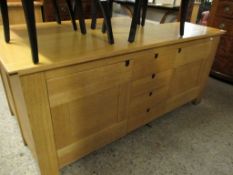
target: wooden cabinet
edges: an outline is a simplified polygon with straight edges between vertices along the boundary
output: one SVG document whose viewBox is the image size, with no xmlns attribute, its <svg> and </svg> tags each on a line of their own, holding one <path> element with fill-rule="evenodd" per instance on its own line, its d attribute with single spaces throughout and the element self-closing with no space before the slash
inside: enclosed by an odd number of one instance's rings
<svg viewBox="0 0 233 175">
<path fill-rule="evenodd" d="M 225 30 L 227 31 L 226 35 L 221 39 L 217 53 L 215 59 L 211 72 L 211 76 L 212 75 L 223 80 L 233 83 L 233 4 L 232 0 L 214 0 L 213 3 L 210 13 L 210 16 L 208 24 L 210 26 Z"/>
<path fill-rule="evenodd" d="M 51 24 L 38 24 L 38 33 L 40 45 L 40 64 L 34 65 L 31 61 L 30 48 L 26 42 L 27 30 L 21 26 L 13 26 L 12 35 L 15 42 L 9 45 L 1 40 L 2 46 L 0 51 L 1 71 L 7 95 L 12 111 L 17 117 L 24 140 L 38 161 L 42 175 L 58 175 L 60 168 L 111 142 L 125 135 L 139 127 L 188 102 L 201 99 L 202 95 L 214 57 L 220 37 L 224 32 L 219 30 L 186 23 L 186 33 L 183 39 L 178 37 L 179 23 L 158 25 L 148 22 L 143 32 L 139 31 L 135 43 L 129 44 L 127 40 L 129 26 L 131 19 L 127 18 L 113 18 L 113 27 L 116 33 L 116 44 L 108 45 L 106 36 L 101 33 L 89 29 L 85 37 L 68 29 L 69 22 L 65 22 L 61 25 Z M 159 31 L 163 31 L 163 37 Z M 147 31 L 155 31 L 150 33 Z"/>
<path fill-rule="evenodd" d="M 45 21 L 54 21 L 56 20 L 54 10 L 53 5 L 51 0 L 44 0 L 43 6 L 44 8 L 44 17 Z M 60 14 L 61 18 L 61 20 L 68 20 L 70 19 L 70 15 L 68 9 L 67 4 L 65 0 L 57 0 Z M 83 10 L 85 18 L 91 18 L 91 0 L 82 0 L 83 6 Z M 98 16 L 100 16 L 100 13 L 98 13 Z"/>
</svg>

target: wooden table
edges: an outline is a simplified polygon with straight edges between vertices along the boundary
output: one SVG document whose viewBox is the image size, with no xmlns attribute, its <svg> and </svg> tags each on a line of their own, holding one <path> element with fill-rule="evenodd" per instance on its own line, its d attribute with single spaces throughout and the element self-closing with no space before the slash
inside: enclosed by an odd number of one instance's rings
<svg viewBox="0 0 233 175">
<path fill-rule="evenodd" d="M 187 23 L 185 30 L 184 37 L 180 38 L 179 33 L 179 23 L 170 23 L 157 25 L 153 23 L 147 23 L 145 28 L 139 29 L 134 43 L 129 44 L 127 40 L 130 22 L 130 18 L 113 18 L 113 27 L 115 34 L 116 45 L 107 44 L 107 37 L 98 30 L 89 30 L 86 36 L 71 31 L 69 22 L 58 25 L 54 23 L 44 24 L 38 24 L 38 35 L 40 63 L 36 65 L 31 62 L 31 55 L 25 26 L 15 26 L 11 28 L 13 43 L 9 45 L 2 41 L 4 36 L 0 35 L 0 62 L 2 78 L 12 113 L 16 115 L 25 142 L 38 162 L 42 175 L 58 175 L 60 168 L 113 141 L 126 135 L 137 128 L 190 101 L 199 102 L 202 96 L 220 37 L 224 32 L 220 30 Z M 102 21 L 97 27 L 101 28 Z M 89 26 L 90 21 L 86 21 Z"/>
<path fill-rule="evenodd" d="M 165 10 L 164 14 L 161 19 L 160 22 L 161 24 L 165 22 L 168 16 L 169 15 L 174 13 L 178 13 L 180 8 L 181 7 L 177 5 L 167 4 L 160 4 L 148 3 L 148 7 L 151 8 L 157 9 L 161 9 Z M 114 2 L 121 4 L 129 13 L 131 17 L 133 13 L 130 7 L 131 6 L 134 4 L 134 1 L 130 0 L 114 0 Z"/>
</svg>

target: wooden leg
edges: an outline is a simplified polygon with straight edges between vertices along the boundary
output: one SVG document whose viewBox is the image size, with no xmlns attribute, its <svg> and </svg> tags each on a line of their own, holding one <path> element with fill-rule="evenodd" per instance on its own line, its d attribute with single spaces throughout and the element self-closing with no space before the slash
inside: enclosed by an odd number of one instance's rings
<svg viewBox="0 0 233 175">
<path fill-rule="evenodd" d="M 130 42 L 134 42 L 137 28 L 137 24 L 138 14 L 140 10 L 140 4 L 141 0 L 136 0 L 134 6 L 134 10 L 131 24 L 129 36 L 128 41 Z"/>
<path fill-rule="evenodd" d="M 185 23 L 187 15 L 189 3 L 189 0 L 182 0 L 181 3 L 180 18 L 180 36 L 183 36 L 184 35 L 184 31 Z"/>
<path fill-rule="evenodd" d="M 75 7 L 75 12 L 78 12 L 79 23 L 81 32 L 82 34 L 86 34 L 86 27 L 85 20 L 83 12 L 83 9 L 82 0 L 76 0 Z"/>
<path fill-rule="evenodd" d="M 31 0 L 22 0 L 22 3 L 24 11 L 26 21 L 28 30 L 29 39 L 31 47 L 32 57 L 34 63 L 37 64 L 39 62 L 38 53 L 37 36 L 36 28 L 35 23 L 34 5 L 33 1 Z"/>
<path fill-rule="evenodd" d="M 104 1 L 98 0 L 99 5 L 101 9 L 102 13 L 104 17 L 105 24 L 107 32 L 108 38 L 109 43 L 112 44 L 114 43 L 114 39 L 112 29 L 111 20 L 109 10 L 109 6 L 108 1 Z"/>
<path fill-rule="evenodd" d="M 71 20 L 73 27 L 74 30 L 77 31 L 77 26 L 74 12 L 71 2 L 71 0 L 66 0 L 67 5 L 69 10 L 69 15 L 70 13 Z"/>
<path fill-rule="evenodd" d="M 91 28 L 91 29 L 95 29 L 96 27 L 97 12 L 98 3 L 97 0 L 92 0 L 92 11 L 91 9 L 92 13 L 91 11 L 92 15 Z"/>
<path fill-rule="evenodd" d="M 8 10 L 7 1 L 5 0 L 1 0 L 0 5 L 2 18 L 4 30 L 4 34 L 5 40 L 8 44 L 10 40 L 10 34 L 9 23 Z"/>
<path fill-rule="evenodd" d="M 202 99 L 203 98 L 197 98 L 193 100 L 192 103 L 193 105 L 197 105 L 201 103 Z"/>
<path fill-rule="evenodd" d="M 142 7 L 143 5 L 142 10 L 142 17 L 141 26 L 144 26 L 145 24 L 146 16 L 147 12 L 148 0 L 144 0 L 143 3 Z"/>
<path fill-rule="evenodd" d="M 56 20 L 58 24 L 61 24 L 61 19 L 58 6 L 57 4 L 57 0 L 52 0 L 52 3 L 54 8 Z"/>
</svg>

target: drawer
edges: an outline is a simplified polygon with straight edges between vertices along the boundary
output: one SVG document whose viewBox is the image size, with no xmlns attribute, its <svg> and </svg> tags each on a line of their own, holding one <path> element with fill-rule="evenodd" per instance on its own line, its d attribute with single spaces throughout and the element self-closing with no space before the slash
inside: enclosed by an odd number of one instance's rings
<svg viewBox="0 0 233 175">
<path fill-rule="evenodd" d="M 212 69 L 213 70 L 219 73 L 220 74 L 230 77 L 233 77 L 233 56 L 222 55 L 218 55 L 218 53 L 215 58 L 215 59 Z"/>
<path fill-rule="evenodd" d="M 217 53 L 220 55 L 225 55 L 232 56 L 233 58 L 233 36 L 226 35 L 222 37 L 221 37 Z"/>
<path fill-rule="evenodd" d="M 164 102 L 162 102 L 155 105 L 156 106 L 151 106 L 146 110 L 144 110 L 140 113 L 135 114 L 135 116 L 128 119 L 127 130 L 127 132 L 130 132 L 144 125 L 161 116 L 166 112 L 166 103 Z"/>
<path fill-rule="evenodd" d="M 233 18 L 233 2 L 231 1 L 219 1 L 219 4 L 217 10 L 217 15 L 220 16 L 224 17 Z"/>
<path fill-rule="evenodd" d="M 75 67 L 65 68 L 61 70 L 55 70 L 55 72 L 48 72 L 46 77 L 51 77 L 47 81 L 49 98 L 51 107 L 57 106 L 63 104 L 68 103 L 77 99 L 92 95 L 115 86 L 125 83 L 130 80 L 131 76 L 131 70 L 132 70 L 130 62 L 126 61 L 126 62 L 122 61 L 122 62 L 115 63 L 110 65 L 94 68 L 89 70 L 85 70 L 80 72 L 75 72 Z M 50 76 L 57 73 L 61 76 L 54 77 Z"/>
<path fill-rule="evenodd" d="M 136 80 L 144 77 L 149 76 L 153 74 L 156 74 L 160 72 L 165 71 L 172 68 L 176 52 L 176 49 L 171 47 L 172 48 L 167 47 L 165 48 L 161 48 L 148 50 L 146 51 L 140 52 L 134 55 L 132 55 L 132 57 L 134 61 L 133 76 L 133 80 Z"/>
<path fill-rule="evenodd" d="M 216 17 L 213 23 L 213 27 L 219 28 L 220 29 L 225 30 L 228 32 L 225 34 L 229 35 L 233 35 L 233 25 L 232 20 L 224 18 Z"/>
<path fill-rule="evenodd" d="M 154 74 L 149 75 L 140 79 L 133 81 L 131 87 L 131 97 L 137 96 L 153 89 L 160 88 L 168 85 L 170 81 L 170 79 L 172 75 L 172 69 L 168 70 L 154 75 L 156 76 L 153 76 Z"/>
<path fill-rule="evenodd" d="M 206 40 L 203 40 L 195 42 L 189 42 L 185 43 L 182 45 L 179 46 L 181 47 L 177 49 L 177 52 L 175 62 L 175 67 L 181 66 L 186 64 L 194 62 L 199 60 L 208 58 L 208 56 L 210 53 L 211 47 L 211 43 L 209 39 L 204 39 Z"/>
<path fill-rule="evenodd" d="M 155 105 L 160 103 L 166 101 L 168 94 L 168 86 L 163 87 L 158 89 L 153 89 L 149 90 L 145 93 L 131 98 L 130 101 L 129 117 L 131 118 L 141 113 L 143 113 L 147 111 L 150 111 L 151 107 L 155 106 Z"/>
</svg>

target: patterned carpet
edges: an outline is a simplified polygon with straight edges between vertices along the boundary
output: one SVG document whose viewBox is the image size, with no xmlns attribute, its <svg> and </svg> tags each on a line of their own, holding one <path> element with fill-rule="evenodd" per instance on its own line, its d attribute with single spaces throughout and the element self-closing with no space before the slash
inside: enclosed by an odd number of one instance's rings
<svg viewBox="0 0 233 175">
<path fill-rule="evenodd" d="M 232 175 L 233 173 L 233 86 L 210 78 L 202 103 L 196 106 L 188 104 L 178 109 L 151 123 L 151 127 L 146 126 L 141 128 L 119 140 L 109 145 L 62 169 L 62 175 Z M 18 125 L 14 117 L 10 115 L 2 85 L 0 83 L 0 175 L 38 175 L 40 174 L 36 163 L 27 147 L 23 145 Z"/>
</svg>

